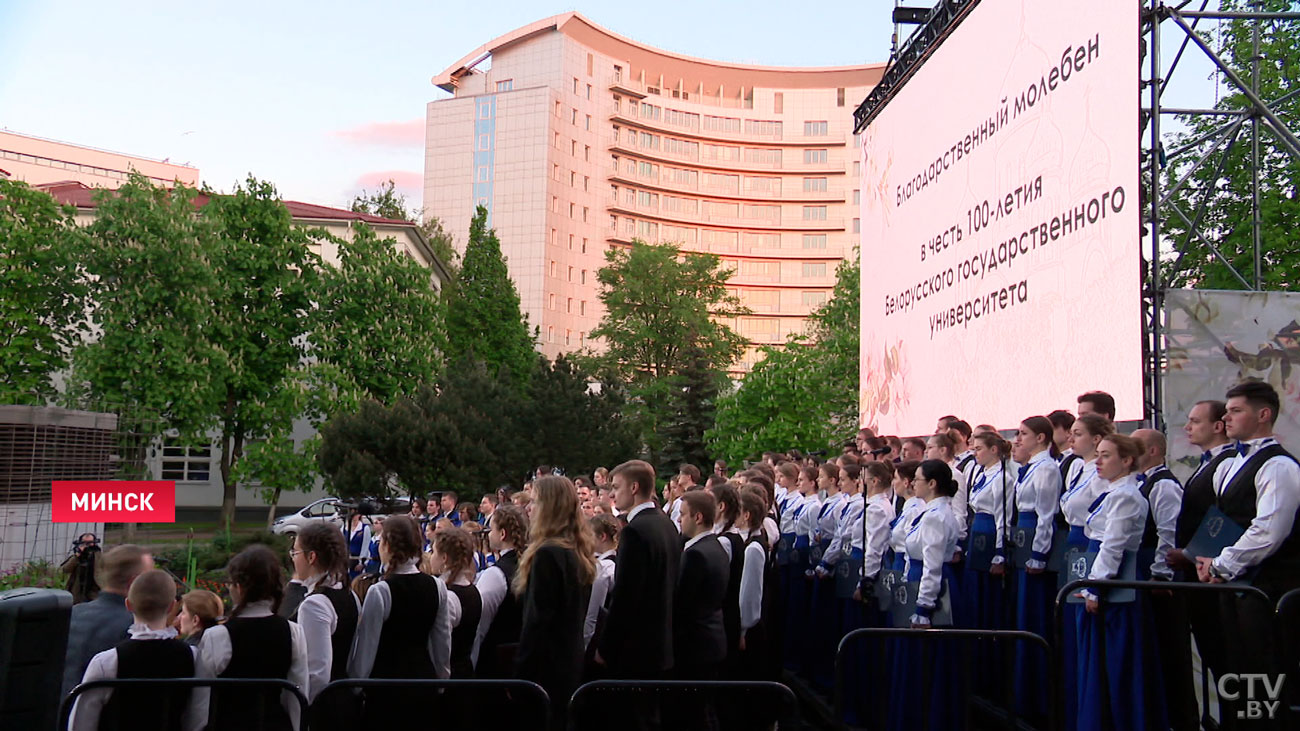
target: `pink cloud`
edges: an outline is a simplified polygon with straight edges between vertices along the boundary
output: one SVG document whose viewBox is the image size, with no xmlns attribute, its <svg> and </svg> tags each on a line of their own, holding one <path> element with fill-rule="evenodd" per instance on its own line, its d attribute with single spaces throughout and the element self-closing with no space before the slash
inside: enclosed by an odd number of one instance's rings
<svg viewBox="0 0 1300 731">
<path fill-rule="evenodd" d="M 397 147 L 422 147 L 425 139 L 425 120 L 420 118 L 414 120 L 395 122 L 373 122 L 350 128 L 334 131 L 332 135 L 353 143 Z"/>
<path fill-rule="evenodd" d="M 382 170 L 364 173 L 358 178 L 356 183 L 357 187 L 369 190 L 374 190 L 385 184 L 390 180 L 394 181 L 397 190 L 408 194 L 423 191 L 423 175 L 420 173 L 402 170 Z"/>
</svg>

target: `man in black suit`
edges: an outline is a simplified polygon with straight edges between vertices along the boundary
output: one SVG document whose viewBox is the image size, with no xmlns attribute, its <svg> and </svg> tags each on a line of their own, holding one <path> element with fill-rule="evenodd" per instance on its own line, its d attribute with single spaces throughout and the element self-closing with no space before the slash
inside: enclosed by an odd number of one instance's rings
<svg viewBox="0 0 1300 731">
<path fill-rule="evenodd" d="M 674 661 L 672 621 L 674 591 L 679 571 L 681 544 L 679 534 L 668 516 L 654 507 L 655 473 L 653 467 L 644 461 L 633 460 L 619 465 L 610 474 L 617 509 L 628 515 L 628 525 L 621 531 L 617 557 L 618 569 L 611 592 L 609 614 L 596 657 L 597 662 L 605 664 L 615 678 L 653 680 L 665 678 Z"/>
<path fill-rule="evenodd" d="M 726 654 L 726 640 L 723 619 L 723 610 L 729 578 L 729 560 L 725 550 L 711 530 L 716 513 L 716 499 L 708 491 L 696 490 L 683 495 L 682 532 L 687 541 L 683 552 L 676 590 L 673 613 L 675 676 L 681 679 L 711 680 L 716 678 Z"/>
<path fill-rule="evenodd" d="M 717 507 L 715 496 L 704 490 L 695 490 L 683 494 L 681 516 L 682 536 L 687 539 L 682 557 L 673 610 L 675 678 L 683 680 L 716 680 L 726 656 L 727 647 L 723 611 L 729 581 L 730 559 L 712 529 Z M 709 695 L 691 694 L 675 705 L 673 719 L 675 728 L 716 731 L 718 723 L 713 701 Z"/>
<path fill-rule="evenodd" d="M 617 679 L 664 680 L 673 665 L 672 609 L 681 555 L 681 541 L 677 529 L 668 516 L 655 507 L 655 470 L 645 461 L 633 460 L 617 466 L 610 474 L 616 507 L 628 520 L 621 532 L 616 560 L 618 568 L 610 594 L 608 615 L 595 657 L 595 663 L 607 666 L 610 676 Z M 657 699 L 653 695 L 637 693 L 625 706 L 610 711 L 631 719 L 632 728 L 650 730 L 659 728 L 659 709 Z M 592 716 L 610 718 L 610 712 Z"/>
</svg>

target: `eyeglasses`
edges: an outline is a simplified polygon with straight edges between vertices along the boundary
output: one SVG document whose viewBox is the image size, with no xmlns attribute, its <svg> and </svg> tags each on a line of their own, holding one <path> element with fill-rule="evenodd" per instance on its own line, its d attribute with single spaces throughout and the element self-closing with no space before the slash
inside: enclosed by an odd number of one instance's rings
<svg viewBox="0 0 1300 731">
<path fill-rule="evenodd" d="M 291 549 L 287 552 L 291 559 L 303 554 L 306 551 L 299 549 Z"/>
</svg>

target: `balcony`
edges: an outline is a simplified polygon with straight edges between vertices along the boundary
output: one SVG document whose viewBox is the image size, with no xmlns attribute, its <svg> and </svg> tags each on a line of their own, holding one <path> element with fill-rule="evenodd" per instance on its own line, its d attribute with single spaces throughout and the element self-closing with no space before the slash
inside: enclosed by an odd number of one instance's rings
<svg viewBox="0 0 1300 731">
<path fill-rule="evenodd" d="M 698 225 L 734 229 L 774 231 L 797 231 L 801 232 L 844 231 L 845 219 L 837 217 L 820 220 L 803 220 L 761 219 L 738 216 L 715 215 L 703 210 L 692 213 L 676 212 L 668 212 L 657 209 L 653 210 L 621 201 L 610 202 L 607 198 L 607 208 L 610 212 L 650 219 L 676 224 Z"/>
<path fill-rule="evenodd" d="M 680 156 L 663 152 L 661 149 L 652 149 L 630 144 L 620 139 L 611 143 L 607 149 L 610 153 L 630 155 L 663 164 L 683 166 L 703 170 L 718 170 L 731 172 L 804 174 L 829 176 L 846 174 L 846 168 L 843 163 L 828 157 L 827 162 L 815 163 L 802 163 L 802 156 L 793 162 L 783 158 L 781 163 L 754 163 L 741 160 L 687 160 Z"/>
</svg>

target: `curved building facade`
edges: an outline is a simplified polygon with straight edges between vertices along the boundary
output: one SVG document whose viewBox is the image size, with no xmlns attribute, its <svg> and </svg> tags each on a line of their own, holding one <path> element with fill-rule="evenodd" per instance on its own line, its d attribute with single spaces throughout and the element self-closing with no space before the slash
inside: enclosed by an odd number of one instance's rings
<svg viewBox="0 0 1300 731">
<path fill-rule="evenodd" d="M 609 247 L 629 245 L 633 239 L 678 245 L 684 250 L 717 254 L 733 272 L 729 285 L 752 313 L 729 324 L 752 344 L 739 367 L 750 367 L 759 348 L 803 331 L 808 315 L 830 296 L 837 264 L 857 246 L 860 149 L 852 132 L 854 100 L 863 99 L 883 73 L 884 64 L 829 68 L 783 68 L 733 64 L 687 57 L 643 45 L 596 26 L 578 13 L 566 13 L 523 27 L 483 45 L 433 78 L 433 83 L 453 96 L 428 103 L 424 206 L 462 237 L 476 204 L 487 206 L 530 323 L 540 328 L 542 352 L 550 356 L 592 345 L 587 336 L 602 316 L 595 276 Z"/>
</svg>

